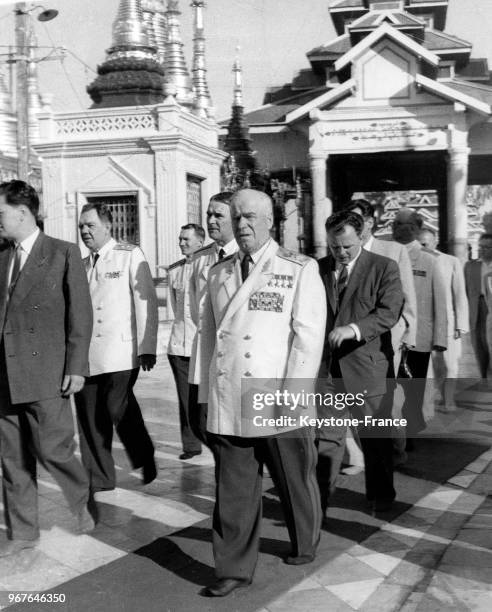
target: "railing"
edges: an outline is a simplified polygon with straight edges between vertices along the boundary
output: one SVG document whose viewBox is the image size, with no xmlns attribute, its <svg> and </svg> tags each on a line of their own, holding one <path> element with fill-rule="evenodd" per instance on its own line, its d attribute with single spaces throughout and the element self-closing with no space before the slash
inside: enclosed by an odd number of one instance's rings
<svg viewBox="0 0 492 612">
<path fill-rule="evenodd" d="M 96 114 L 91 116 L 91 112 L 88 111 L 83 114 L 70 116 L 59 116 L 55 118 L 56 134 L 59 137 L 70 137 L 88 135 L 117 133 L 135 131 L 152 131 L 157 130 L 157 117 L 155 113 L 147 109 L 137 110 L 132 109 L 123 111 L 115 115 L 113 108 L 110 115 L 107 110 L 105 114 Z"/>
</svg>

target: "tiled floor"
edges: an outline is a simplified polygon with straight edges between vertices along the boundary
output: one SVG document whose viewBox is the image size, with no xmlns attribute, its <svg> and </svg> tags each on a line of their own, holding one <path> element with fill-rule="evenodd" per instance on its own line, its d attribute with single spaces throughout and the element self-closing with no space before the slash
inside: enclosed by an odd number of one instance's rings
<svg viewBox="0 0 492 612">
<path fill-rule="evenodd" d="M 492 456 L 483 444 L 426 440 L 397 477 L 399 505 L 389 517 L 373 517 L 363 506 L 363 475 L 342 478 L 320 545 L 318 558 L 314 564 L 297 568 L 283 566 L 279 558 L 288 542 L 271 481 L 265 477 L 265 501 L 262 549 L 253 586 L 224 601 L 206 600 L 199 596 L 200 587 L 211 578 L 213 563 L 209 532 L 214 496 L 213 459 L 208 451 L 185 463 L 178 459 L 180 448 L 175 391 L 167 362 L 164 357 L 151 375 L 142 375 L 137 387 L 146 421 L 154 441 L 159 469 L 158 479 L 148 486 L 141 486 L 139 473 L 131 472 L 121 445 L 115 441 L 114 452 L 118 468 L 118 489 L 98 494 L 99 523 L 93 534 L 81 536 L 72 535 L 73 520 L 58 487 L 42 469 L 39 478 L 39 510 L 42 532 L 39 548 L 0 561 L 0 608 L 8 606 L 8 593 L 44 591 L 66 593 L 68 603 L 49 606 L 17 603 L 11 610 L 132 611 L 257 610 L 261 612 L 332 611 L 423 612 L 457 610 L 492 611 Z M 476 421 L 483 431 L 491 426 L 487 411 L 492 404 L 492 394 L 476 390 L 473 402 L 480 407 Z"/>
</svg>

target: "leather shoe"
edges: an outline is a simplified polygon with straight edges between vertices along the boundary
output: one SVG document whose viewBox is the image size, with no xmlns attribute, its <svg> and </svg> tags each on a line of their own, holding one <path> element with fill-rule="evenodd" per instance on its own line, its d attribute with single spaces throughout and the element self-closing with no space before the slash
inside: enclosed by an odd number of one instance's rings
<svg viewBox="0 0 492 612">
<path fill-rule="evenodd" d="M 179 455 L 179 459 L 182 460 L 187 460 L 199 455 L 203 452 L 201 451 L 186 451 Z"/>
<path fill-rule="evenodd" d="M 248 579 L 223 578 L 219 580 L 203 589 L 202 594 L 208 597 L 223 597 L 228 595 L 236 589 L 246 587 L 250 585 L 252 581 Z"/>
<path fill-rule="evenodd" d="M 152 460 L 144 464 L 142 468 L 142 481 L 144 485 L 150 484 L 157 476 L 157 468 L 153 457 Z"/>
<path fill-rule="evenodd" d="M 93 518 L 89 512 L 87 507 L 85 506 L 77 513 L 77 525 L 76 532 L 79 534 L 85 534 L 91 532 L 95 527 L 95 523 Z"/>
<path fill-rule="evenodd" d="M 311 555 L 290 556 L 286 556 L 288 557 L 284 558 L 284 563 L 290 565 L 300 565 L 307 564 L 313 562 L 315 558 L 315 554 L 309 554 Z"/>
<path fill-rule="evenodd" d="M 13 539 L 15 540 L 8 540 L 1 545 L 0 550 L 0 558 L 9 556 L 14 555 L 25 549 L 31 549 L 35 547 L 39 543 L 39 539 L 31 540 Z"/>
<path fill-rule="evenodd" d="M 378 499 L 380 500 L 375 500 L 373 503 L 373 511 L 376 513 L 382 513 L 391 511 L 391 510 L 393 506 L 393 500 L 389 499 Z"/>
</svg>

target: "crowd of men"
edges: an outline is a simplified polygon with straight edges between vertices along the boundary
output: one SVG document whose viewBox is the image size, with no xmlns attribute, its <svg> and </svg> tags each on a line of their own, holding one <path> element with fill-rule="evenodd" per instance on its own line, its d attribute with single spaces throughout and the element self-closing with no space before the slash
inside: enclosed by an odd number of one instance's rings
<svg viewBox="0 0 492 612">
<path fill-rule="evenodd" d="M 492 316 L 492 234 L 480 237 L 480 260 L 465 264 L 437 250 L 436 235 L 413 210 L 403 207 L 393 222 L 393 241 L 375 239 L 376 220 L 373 206 L 365 200 L 355 200 L 325 220 L 329 255 L 319 261 L 285 249 L 272 239 L 273 212 L 271 199 L 261 191 L 245 189 L 213 195 L 207 211 L 208 246 L 203 228 L 193 223 L 182 227 L 178 242 L 184 258 L 169 266 L 169 301 L 175 315 L 167 352 L 177 389 L 183 462 L 201 453 L 203 444 L 211 449 L 215 461 L 216 495 L 212 529 L 216 579 L 202 594 L 218 598 L 252 582 L 260 539 L 263 465 L 268 465 L 282 505 L 292 548 L 284 562 L 295 566 L 312 562 L 341 466 L 365 471 L 366 500 L 373 513 L 387 513 L 395 499 L 393 467 L 403 462 L 429 417 L 425 404 L 429 375 L 436 379 L 443 411 L 455 410 L 455 387 L 463 333 L 470 331 L 482 378 L 491 377 Z M 134 469 L 141 468 L 144 485 L 157 477 L 154 449 L 133 390 L 140 369 L 151 370 L 156 362 L 158 316 L 156 294 L 148 263 L 139 247 L 113 240 L 111 210 L 102 204 L 87 204 L 81 211 L 78 230 L 90 256 L 82 260 L 77 246 L 45 235 L 36 224 L 40 204 L 35 190 L 20 180 L 0 184 L 0 237 L 7 241 L 0 255 L 0 447 L 7 540 L 0 545 L 0 557 L 35 547 L 39 537 L 35 462 L 40 461 L 58 482 L 74 515 L 74 530 L 82 534 L 94 529 L 95 493 L 116 488 L 111 442 L 115 428 Z M 299 383 L 314 397 L 364 397 L 344 412 L 330 403 L 301 401 L 289 420 L 278 403 L 258 425 L 247 392 L 266 383 L 268 389 L 299 391 Z M 69 399 L 73 394 L 80 437 L 81 462 L 75 456 L 74 427 Z M 388 423 L 403 415 L 408 426 L 397 431 Z M 339 424 L 341 413 L 358 420 L 358 426 Z M 401 388 L 397 381 L 398 372 L 409 382 Z"/>
</svg>

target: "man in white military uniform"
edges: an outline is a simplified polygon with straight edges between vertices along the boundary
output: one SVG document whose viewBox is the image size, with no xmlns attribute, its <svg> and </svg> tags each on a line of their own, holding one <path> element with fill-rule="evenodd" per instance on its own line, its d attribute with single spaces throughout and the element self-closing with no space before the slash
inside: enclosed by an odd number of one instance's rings
<svg viewBox="0 0 492 612">
<path fill-rule="evenodd" d="M 189 294 L 192 265 L 192 256 L 203 244 L 205 233 L 204 229 L 195 223 L 182 226 L 179 238 L 179 246 L 184 258 L 168 267 L 168 295 L 174 316 L 167 352 L 177 389 L 179 409 L 181 438 L 183 453 L 178 457 L 182 460 L 187 460 L 201 453 L 201 442 L 194 434 L 190 426 L 189 411 L 189 405 L 197 406 L 197 386 L 188 384 L 189 365 L 193 341 L 196 334 L 196 327 L 191 316 Z"/>
<path fill-rule="evenodd" d="M 447 350 L 442 352 L 432 351 L 432 360 L 435 378 L 441 393 L 444 411 L 452 411 L 456 409 L 454 397 L 458 375 L 459 360 L 462 352 L 462 336 L 469 331 L 468 317 L 469 317 L 464 274 L 462 265 L 457 257 L 440 252 L 437 248 L 438 239 L 434 231 L 426 227 L 420 232 L 419 239 L 422 246 L 438 254 L 444 265 L 446 294 L 446 304 L 448 323 Z"/>
<path fill-rule="evenodd" d="M 134 469 L 142 468 L 144 485 L 151 482 L 156 476 L 153 445 L 144 423 L 141 412 L 133 391 L 140 367 L 148 371 L 155 365 L 158 321 L 157 299 L 149 267 L 141 250 L 135 245 L 116 242 L 111 235 L 112 214 L 109 208 L 101 204 L 88 204 L 83 207 L 79 222 L 80 235 L 90 254 L 84 261 L 88 277 L 93 309 L 94 324 L 89 353 L 89 376 L 83 390 L 75 396 L 75 400 L 79 425 L 82 460 L 89 474 L 92 492 L 114 489 L 115 485 L 115 468 L 111 450 L 114 424 Z"/>
<path fill-rule="evenodd" d="M 291 554 L 284 560 L 291 565 L 313 561 L 318 542 L 321 519 L 320 497 L 316 481 L 316 448 L 312 428 L 304 426 L 299 418 L 291 425 L 262 426 L 253 419 L 248 402 L 242 403 L 242 386 L 254 379 L 267 379 L 288 390 L 292 379 L 310 379 L 314 385 L 322 354 L 326 316 L 326 298 L 316 262 L 308 257 L 287 251 L 270 238 L 273 216 L 271 200 L 265 193 L 244 188 L 234 194 L 231 204 L 234 231 L 240 252 L 216 264 L 210 271 L 200 338 L 202 363 L 201 370 L 200 399 L 208 394 L 208 437 L 216 462 L 216 501 L 213 524 L 213 544 L 217 581 L 205 589 L 205 596 L 223 596 L 251 582 L 257 558 L 260 534 L 263 462 L 267 460 L 279 492 L 292 545 Z M 307 415 L 315 416 L 315 406 L 302 411 Z"/>
<path fill-rule="evenodd" d="M 195 389 L 190 389 L 191 400 L 189 405 L 190 425 L 194 433 L 202 442 L 207 443 L 206 438 L 207 406 L 206 402 L 199 404 L 193 399 L 198 396 L 197 388 L 200 381 L 200 359 L 198 338 L 201 331 L 201 320 L 207 287 L 208 275 L 211 267 L 218 261 L 236 252 L 238 248 L 232 229 L 230 202 L 233 192 L 221 192 L 211 197 L 207 211 L 207 231 L 213 242 L 197 251 L 193 258 L 190 282 L 190 310 L 193 321 L 197 328 L 197 332 L 193 343 L 189 368 L 189 384 L 195 386 Z"/>
<path fill-rule="evenodd" d="M 423 223 L 421 216 L 414 210 L 404 207 L 398 211 L 393 223 L 393 239 L 406 246 L 411 261 L 417 301 L 416 319 L 417 323 L 415 345 L 407 354 L 407 364 L 414 380 L 409 385 L 405 392 L 405 402 L 403 408 L 403 415 L 407 420 L 407 433 L 411 437 L 425 428 L 423 409 L 430 356 L 432 351 L 445 351 L 447 346 L 448 328 L 446 305 L 445 269 L 442 260 L 438 254 L 423 247 L 418 240 Z M 407 449 L 411 450 L 413 444 L 410 440 L 407 444 Z"/>
</svg>

